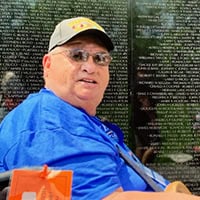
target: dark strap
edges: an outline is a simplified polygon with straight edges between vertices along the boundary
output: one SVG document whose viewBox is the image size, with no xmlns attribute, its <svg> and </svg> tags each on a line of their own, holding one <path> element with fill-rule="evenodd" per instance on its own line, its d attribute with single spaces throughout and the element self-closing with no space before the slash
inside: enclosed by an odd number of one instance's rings
<svg viewBox="0 0 200 200">
<path fill-rule="evenodd" d="M 150 178 L 144 171 L 145 170 L 143 170 L 134 162 L 126 155 L 125 154 L 123 151 L 121 151 L 119 146 L 117 144 L 117 148 L 120 155 L 125 161 L 125 162 L 129 164 L 129 166 L 141 176 L 148 185 L 149 183 L 149 186 L 156 192 L 160 192 L 164 190 Z"/>
<path fill-rule="evenodd" d="M 9 185 L 10 178 L 11 174 L 10 170 L 9 172 L 3 172 L 1 173 L 0 171 L 0 192 L 2 190 Z"/>
</svg>

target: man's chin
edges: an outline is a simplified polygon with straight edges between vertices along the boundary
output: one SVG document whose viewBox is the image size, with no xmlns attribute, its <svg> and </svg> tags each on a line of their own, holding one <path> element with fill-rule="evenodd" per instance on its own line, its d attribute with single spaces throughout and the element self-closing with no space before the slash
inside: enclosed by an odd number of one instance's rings
<svg viewBox="0 0 200 200">
<path fill-rule="evenodd" d="M 79 98 L 80 99 L 88 101 L 87 100 L 89 101 L 95 99 L 97 99 L 99 97 L 93 93 L 95 92 L 85 91 L 87 92 L 82 92 L 77 95 Z"/>
<path fill-rule="evenodd" d="M 102 99 L 99 95 L 89 94 L 82 94 L 78 96 L 79 100 L 84 101 L 86 104 L 87 102 L 91 104 L 96 105 L 98 106 L 99 104 L 102 100 Z"/>
</svg>

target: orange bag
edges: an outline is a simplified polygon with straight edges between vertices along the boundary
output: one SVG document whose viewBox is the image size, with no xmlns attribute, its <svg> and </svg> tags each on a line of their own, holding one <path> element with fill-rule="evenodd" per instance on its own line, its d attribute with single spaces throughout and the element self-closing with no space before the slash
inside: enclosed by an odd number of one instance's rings
<svg viewBox="0 0 200 200">
<path fill-rule="evenodd" d="M 69 171 L 59 170 L 49 170 L 47 166 L 45 165 L 42 171 L 40 170 L 21 169 L 17 169 L 13 170 L 12 178 L 11 181 L 11 185 L 8 200 L 69 200 L 71 199 L 72 177 L 72 171 L 68 170 Z"/>
</svg>

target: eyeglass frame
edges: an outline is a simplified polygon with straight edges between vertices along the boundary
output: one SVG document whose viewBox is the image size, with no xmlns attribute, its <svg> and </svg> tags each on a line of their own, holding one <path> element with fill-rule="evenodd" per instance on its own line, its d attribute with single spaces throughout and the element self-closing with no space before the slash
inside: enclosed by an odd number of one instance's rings
<svg viewBox="0 0 200 200">
<path fill-rule="evenodd" d="M 100 52 L 92 53 L 92 54 L 85 50 L 80 48 L 74 48 L 72 49 L 66 49 L 62 51 L 53 53 L 51 53 L 51 55 L 55 55 L 69 52 L 70 53 L 66 56 L 69 58 L 73 61 L 77 62 L 78 63 L 82 63 L 87 62 L 90 56 L 92 56 L 93 60 L 93 61 L 96 65 L 106 67 L 104 66 L 109 66 L 113 58 L 112 57 L 109 53 L 104 52 Z M 103 64 L 98 63 L 95 58 L 95 56 L 100 55 L 98 54 L 102 55 L 103 55 L 103 54 L 108 56 L 109 60 L 107 63 Z M 75 53 L 75 51 L 83 52 L 86 53 L 86 60 L 79 60 L 79 61 L 74 58 L 73 57 L 73 53 Z"/>
</svg>

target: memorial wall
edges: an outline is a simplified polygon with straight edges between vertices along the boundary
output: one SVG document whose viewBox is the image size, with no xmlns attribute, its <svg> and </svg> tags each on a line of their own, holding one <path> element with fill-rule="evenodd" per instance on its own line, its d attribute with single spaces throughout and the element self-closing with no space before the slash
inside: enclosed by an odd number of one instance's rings
<svg viewBox="0 0 200 200">
<path fill-rule="evenodd" d="M 170 180 L 181 179 L 195 194 L 200 194 L 200 134 L 200 107 L 199 98 L 200 86 L 199 82 L 200 66 L 200 27 L 199 23 L 200 7 L 198 0 L 187 1 L 183 0 L 100 0 L 23 0 L 1 0 L 0 5 L 0 71 L 1 89 L 0 98 L 1 102 L 0 115 L 0 121 L 13 107 L 5 107 L 5 97 L 9 95 L 14 99 L 14 105 L 20 103 L 29 93 L 36 92 L 43 86 L 42 69 L 42 57 L 47 52 L 49 38 L 56 24 L 63 19 L 79 16 L 89 17 L 102 25 L 113 40 L 116 49 L 112 52 L 113 60 L 110 66 L 110 84 L 107 89 L 105 96 L 98 110 L 98 115 L 119 125 L 125 133 L 125 140 L 143 163 L 157 170 Z"/>
<path fill-rule="evenodd" d="M 111 79 L 110 84 L 106 92 L 104 100 L 98 111 L 99 116 L 110 120 L 119 124 L 126 133 L 128 133 L 128 84 L 127 61 L 128 63 L 127 48 L 128 41 L 127 34 L 128 26 L 127 15 L 128 5 L 127 0 L 80 0 L 76 1 L 72 0 L 67 1 L 65 0 L 49 0 L 45 1 L 41 0 L 2 0 L 0 4 L 0 64 L 1 70 L 0 75 L 4 80 L 13 75 L 8 73 L 5 79 L 5 75 L 8 71 L 14 72 L 18 83 L 14 85 L 16 90 L 12 89 L 16 96 L 22 99 L 29 93 L 38 91 L 43 86 L 42 71 L 42 57 L 47 51 L 49 38 L 57 23 L 64 19 L 79 16 L 86 16 L 100 23 L 112 38 L 115 45 L 115 50 L 112 55 L 113 57 L 113 61 L 110 67 L 111 75 Z M 20 89 L 21 86 L 25 89 Z"/>
<path fill-rule="evenodd" d="M 130 52 L 130 62 L 131 66 L 129 80 L 131 91 L 131 95 L 130 99 L 132 107 L 131 125 L 135 135 L 136 147 L 135 152 L 142 160 L 146 164 L 158 170 L 171 180 L 180 179 L 185 182 L 194 193 L 200 194 L 200 178 L 199 180 L 200 164 L 200 100 L 199 96 L 200 92 L 200 26 L 199 22 L 200 12 L 200 2 L 196 0 L 191 1 L 181 0 L 167 1 L 169 0 L 135 0 L 131 1 L 130 24 L 131 31 L 129 48 Z"/>
</svg>

